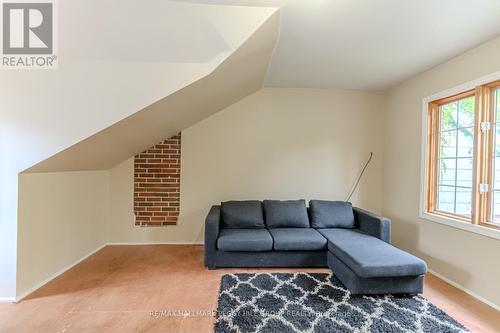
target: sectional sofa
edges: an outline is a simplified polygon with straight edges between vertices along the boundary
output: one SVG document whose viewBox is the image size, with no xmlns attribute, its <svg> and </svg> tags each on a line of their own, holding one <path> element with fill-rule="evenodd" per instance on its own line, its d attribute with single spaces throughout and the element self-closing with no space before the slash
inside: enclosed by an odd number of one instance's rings
<svg viewBox="0 0 500 333">
<path fill-rule="evenodd" d="M 423 288 L 423 278 L 427 269 L 424 261 L 410 254 L 390 245 L 390 220 L 361 209 L 352 207 L 351 203 L 339 201 L 310 200 L 308 209 L 304 200 L 279 201 L 274 199 L 262 201 L 228 201 L 212 207 L 205 221 L 205 266 L 211 269 L 223 267 L 330 267 L 342 283 L 354 294 L 375 294 L 394 293 L 414 294 L 421 293 Z"/>
</svg>

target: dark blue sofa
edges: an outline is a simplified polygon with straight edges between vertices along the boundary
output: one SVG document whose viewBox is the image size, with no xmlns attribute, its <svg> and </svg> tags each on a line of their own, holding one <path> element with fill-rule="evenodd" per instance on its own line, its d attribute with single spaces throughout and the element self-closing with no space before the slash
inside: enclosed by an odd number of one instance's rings
<svg viewBox="0 0 500 333">
<path fill-rule="evenodd" d="M 420 259 L 389 244 L 390 240 L 390 220 L 352 206 L 349 202 L 333 201 L 311 200 L 307 209 L 304 200 L 279 201 L 275 200 L 262 201 L 228 201 L 212 207 L 205 221 L 205 266 L 211 269 L 223 267 L 330 267 L 343 284 L 354 294 L 374 294 L 395 293 L 414 294 L 421 293 L 423 288 L 423 278 L 426 272 L 426 264 Z"/>
</svg>

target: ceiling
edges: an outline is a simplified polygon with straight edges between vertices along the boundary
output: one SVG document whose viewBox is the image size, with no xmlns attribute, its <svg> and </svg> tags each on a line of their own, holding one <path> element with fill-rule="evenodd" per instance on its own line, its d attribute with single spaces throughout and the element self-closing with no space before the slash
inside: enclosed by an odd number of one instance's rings
<svg viewBox="0 0 500 333">
<path fill-rule="evenodd" d="M 484 42 L 500 35 L 500 0 L 494 0 L 342 0 L 178 0 L 184 2 L 227 5 L 268 6 L 281 7 L 281 18 L 280 35 L 266 79 L 266 86 L 279 87 L 342 88 L 353 89 L 384 90 Z"/>
<path fill-rule="evenodd" d="M 58 2 L 58 32 L 59 42 L 58 53 L 61 59 L 71 59 L 123 61 L 174 63 L 209 63 L 223 53 L 232 51 L 240 45 L 242 41 L 260 25 L 263 13 L 275 12 L 276 8 L 270 8 L 238 6 L 217 6 L 162 0 L 150 0 L 146 1 L 130 0 L 73 0 Z"/>
<path fill-rule="evenodd" d="M 206 12 L 190 4 L 174 3 L 167 1 L 151 0 L 147 6 L 137 1 L 123 0 L 81 0 L 75 1 L 60 1 L 59 16 L 59 52 L 62 57 L 69 58 L 87 58 L 129 61 L 198 63 L 208 62 L 221 52 L 226 51 L 230 49 L 222 37 L 210 22 Z"/>
</svg>

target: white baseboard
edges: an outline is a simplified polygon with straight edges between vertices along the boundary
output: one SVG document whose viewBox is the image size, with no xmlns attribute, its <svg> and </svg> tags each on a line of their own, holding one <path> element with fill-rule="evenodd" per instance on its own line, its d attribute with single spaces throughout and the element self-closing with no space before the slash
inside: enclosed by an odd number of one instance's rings
<svg viewBox="0 0 500 333">
<path fill-rule="evenodd" d="M 16 301 L 15 297 L 0 297 L 0 303 L 12 303 Z"/>
<path fill-rule="evenodd" d="M 490 301 L 470 290 L 459 284 L 430 269 L 428 269 L 428 272 L 451 285 L 461 290 L 480 301 L 490 306 L 495 309 L 495 310 L 500 311 L 500 306 Z"/>
<path fill-rule="evenodd" d="M 177 242 L 173 241 L 175 242 L 110 242 L 105 245 L 202 245 L 205 243 L 203 242 Z"/>
<path fill-rule="evenodd" d="M 103 244 L 97 248 L 76 261 L 51 276 L 38 284 L 31 288 L 27 291 L 16 297 L 15 302 L 18 302 L 29 295 L 49 282 L 57 277 L 75 266 L 92 255 L 99 251 L 107 245 L 108 244 Z"/>
</svg>

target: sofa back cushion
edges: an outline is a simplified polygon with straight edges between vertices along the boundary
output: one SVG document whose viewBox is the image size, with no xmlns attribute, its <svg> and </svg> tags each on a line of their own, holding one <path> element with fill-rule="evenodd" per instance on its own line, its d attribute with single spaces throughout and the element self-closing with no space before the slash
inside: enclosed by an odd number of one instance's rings
<svg viewBox="0 0 500 333">
<path fill-rule="evenodd" d="M 262 205 L 261 201 L 251 200 L 246 201 L 232 201 L 222 202 L 221 206 L 222 228 L 237 229 L 257 229 L 265 227 Z"/>
<path fill-rule="evenodd" d="M 337 201 L 311 200 L 309 204 L 311 219 L 311 226 L 314 228 L 355 228 L 355 221 L 351 202 Z"/>
<path fill-rule="evenodd" d="M 305 201 L 306 200 L 291 200 L 287 201 L 271 200 L 264 200 L 263 203 L 267 228 L 306 228 L 310 227 Z"/>
</svg>

